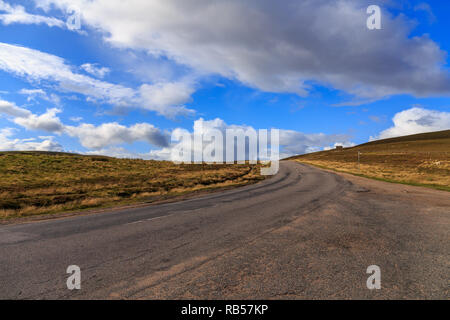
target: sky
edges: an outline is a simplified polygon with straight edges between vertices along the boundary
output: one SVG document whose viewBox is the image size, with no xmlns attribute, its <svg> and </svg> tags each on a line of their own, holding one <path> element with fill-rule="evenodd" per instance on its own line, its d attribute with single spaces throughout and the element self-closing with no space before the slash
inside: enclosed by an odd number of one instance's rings
<svg viewBox="0 0 450 320">
<path fill-rule="evenodd" d="M 450 77 L 448 59 L 450 48 L 450 7 L 443 1 L 288 0 L 281 2 L 273 0 L 164 0 L 38 0 L 20 1 L 0 0 L 0 150 L 45 150 L 151 159 L 167 159 L 172 147 L 171 134 L 180 128 L 192 132 L 231 128 L 280 129 L 281 156 L 328 149 L 338 145 L 350 146 L 373 140 L 417 133 L 450 129 Z M 381 9 L 381 29 L 367 29 L 368 5 L 378 5 Z"/>
</svg>

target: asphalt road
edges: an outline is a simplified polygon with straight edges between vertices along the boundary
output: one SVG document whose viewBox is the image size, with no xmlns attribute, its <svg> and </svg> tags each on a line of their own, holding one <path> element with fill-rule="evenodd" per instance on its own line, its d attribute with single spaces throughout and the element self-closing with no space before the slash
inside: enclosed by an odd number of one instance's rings
<svg viewBox="0 0 450 320">
<path fill-rule="evenodd" d="M 450 266 L 450 193 L 415 187 L 391 184 L 355 177 L 339 175 L 292 162 L 282 162 L 278 175 L 257 184 L 179 202 L 22 224 L 0 226 L 0 298 L 24 299 L 137 298 L 164 299 L 192 298 L 213 299 L 287 299 L 356 298 L 360 299 L 401 298 L 448 299 Z M 381 290 L 369 290 L 366 285 L 368 265 L 378 265 L 381 270 Z M 68 265 L 78 265 L 81 269 L 81 290 L 71 290 L 66 287 Z"/>
</svg>

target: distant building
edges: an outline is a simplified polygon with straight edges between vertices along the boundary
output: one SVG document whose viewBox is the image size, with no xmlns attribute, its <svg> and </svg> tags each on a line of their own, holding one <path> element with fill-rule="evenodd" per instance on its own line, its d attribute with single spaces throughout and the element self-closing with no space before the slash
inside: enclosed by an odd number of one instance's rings
<svg viewBox="0 0 450 320">
<path fill-rule="evenodd" d="M 336 146 L 336 150 L 343 150 L 343 146 Z"/>
</svg>

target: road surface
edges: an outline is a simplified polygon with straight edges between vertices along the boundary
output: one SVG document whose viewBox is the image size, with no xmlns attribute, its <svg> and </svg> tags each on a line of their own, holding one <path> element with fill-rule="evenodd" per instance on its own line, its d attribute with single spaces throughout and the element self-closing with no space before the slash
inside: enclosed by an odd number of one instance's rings
<svg viewBox="0 0 450 320">
<path fill-rule="evenodd" d="M 315 299 L 330 298 L 386 299 L 408 298 L 449 299 L 450 241 L 450 198 L 447 192 L 380 182 L 357 177 L 345 176 L 288 161 L 282 162 L 278 175 L 257 184 L 179 202 L 29 223 L 0 226 L 0 299 L 89 299 L 93 298 L 122 299 Z M 81 290 L 68 290 L 66 269 L 71 264 L 81 268 Z M 381 290 L 368 290 L 366 268 L 375 264 L 381 269 Z"/>
</svg>

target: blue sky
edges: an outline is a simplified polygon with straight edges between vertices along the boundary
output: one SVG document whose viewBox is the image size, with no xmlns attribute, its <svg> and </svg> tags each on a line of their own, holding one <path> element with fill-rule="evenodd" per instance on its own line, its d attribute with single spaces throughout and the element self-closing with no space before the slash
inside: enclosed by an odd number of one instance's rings
<svg viewBox="0 0 450 320">
<path fill-rule="evenodd" d="M 447 54 L 450 50 L 450 7 L 442 1 L 287 1 L 282 4 L 275 1 L 250 1 L 244 6 L 240 1 L 130 1 L 126 8 L 118 1 L 78 1 L 54 0 L 14 1 L 2 0 L 0 6 L 0 150 L 54 150 L 162 159 L 170 144 L 167 139 L 176 127 L 191 130 L 200 118 L 207 127 L 237 125 L 263 129 L 278 128 L 283 130 L 281 142 L 285 155 L 318 150 L 340 144 L 349 145 L 362 143 L 374 139 L 421 132 L 450 129 L 450 81 Z M 365 23 L 368 16 L 365 10 L 370 3 L 382 7 L 381 30 L 368 30 Z M 80 29 L 71 30 L 65 22 L 75 11 L 80 20 Z"/>
</svg>

